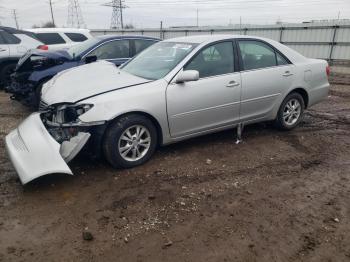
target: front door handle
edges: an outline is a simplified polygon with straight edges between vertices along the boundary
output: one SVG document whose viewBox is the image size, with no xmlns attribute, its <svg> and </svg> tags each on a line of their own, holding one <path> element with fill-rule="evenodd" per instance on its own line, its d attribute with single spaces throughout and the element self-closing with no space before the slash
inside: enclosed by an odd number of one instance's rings
<svg viewBox="0 0 350 262">
<path fill-rule="evenodd" d="M 283 75 L 283 76 L 288 77 L 293 75 L 294 74 L 289 71 L 286 71 Z"/>
<path fill-rule="evenodd" d="M 235 81 L 230 81 L 226 86 L 227 87 L 231 87 L 229 88 L 234 87 L 241 85 L 237 82 Z"/>
<path fill-rule="evenodd" d="M 0 52 L 3 52 L 8 50 L 0 48 Z"/>
</svg>

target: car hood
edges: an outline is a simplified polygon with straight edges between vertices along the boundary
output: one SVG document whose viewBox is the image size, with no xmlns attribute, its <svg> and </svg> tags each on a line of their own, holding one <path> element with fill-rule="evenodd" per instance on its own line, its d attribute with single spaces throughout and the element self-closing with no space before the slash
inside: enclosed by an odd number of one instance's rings
<svg viewBox="0 0 350 262">
<path fill-rule="evenodd" d="M 149 80 L 135 76 L 120 70 L 112 63 L 105 61 L 100 61 L 65 70 L 57 74 L 57 75 L 44 85 L 42 92 L 42 101 L 48 105 L 59 103 L 73 103 L 104 93 L 123 88 L 150 82 Z"/>
<path fill-rule="evenodd" d="M 67 51 L 63 50 L 51 51 L 44 51 L 36 49 L 33 49 L 29 51 L 32 55 L 36 55 L 48 58 L 56 59 L 60 59 L 63 58 L 69 60 L 73 59 L 72 58 Z"/>
<path fill-rule="evenodd" d="M 45 51 L 34 49 L 28 51 L 25 55 L 21 57 L 17 64 L 16 69 L 15 71 L 19 73 L 46 69 L 56 65 L 57 64 L 61 64 L 68 61 L 72 61 L 73 60 L 69 53 L 63 50 L 61 50 L 54 52 Z M 34 61 L 36 57 L 37 58 L 41 59 L 43 58 L 47 61 L 39 65 L 32 62 L 32 58 Z"/>
</svg>

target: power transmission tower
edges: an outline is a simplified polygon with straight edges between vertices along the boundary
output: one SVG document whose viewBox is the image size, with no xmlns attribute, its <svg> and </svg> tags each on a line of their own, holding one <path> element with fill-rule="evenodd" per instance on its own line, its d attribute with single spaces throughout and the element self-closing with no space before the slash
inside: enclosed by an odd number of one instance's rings
<svg viewBox="0 0 350 262">
<path fill-rule="evenodd" d="M 102 5 L 104 6 L 108 6 L 113 8 L 110 28 L 112 29 L 116 29 L 120 28 L 122 29 L 124 28 L 123 17 L 123 9 L 128 7 L 124 5 L 124 0 L 111 0 L 113 1 Z"/>
<path fill-rule="evenodd" d="M 13 17 L 15 21 L 16 27 L 18 30 L 19 28 L 18 19 L 16 11 L 16 9 L 13 9 Z"/>
<path fill-rule="evenodd" d="M 69 0 L 68 9 L 68 14 L 67 23 L 68 27 L 79 28 L 85 28 L 86 26 L 83 17 L 79 2 L 78 0 Z"/>
</svg>

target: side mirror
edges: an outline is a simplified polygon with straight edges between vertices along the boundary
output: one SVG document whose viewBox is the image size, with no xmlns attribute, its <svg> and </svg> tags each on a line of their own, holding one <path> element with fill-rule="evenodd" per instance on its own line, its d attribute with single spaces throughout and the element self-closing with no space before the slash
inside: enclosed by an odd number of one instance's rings
<svg viewBox="0 0 350 262">
<path fill-rule="evenodd" d="M 93 55 L 91 56 L 89 56 L 85 57 L 85 62 L 86 64 L 91 63 L 97 61 L 97 56 Z"/>
<path fill-rule="evenodd" d="M 191 81 L 195 81 L 199 80 L 199 72 L 196 70 L 187 70 L 179 73 L 176 79 L 176 83 L 182 83 Z"/>
</svg>

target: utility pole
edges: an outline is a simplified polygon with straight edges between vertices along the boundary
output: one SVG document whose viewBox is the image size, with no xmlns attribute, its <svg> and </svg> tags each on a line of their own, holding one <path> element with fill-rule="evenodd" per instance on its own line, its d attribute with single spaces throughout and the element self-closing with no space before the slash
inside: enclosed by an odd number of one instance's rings
<svg viewBox="0 0 350 262">
<path fill-rule="evenodd" d="M 197 7 L 197 13 L 196 22 L 196 26 L 199 27 L 199 10 Z"/>
<path fill-rule="evenodd" d="M 240 34 L 242 34 L 242 19 L 240 15 Z"/>
<path fill-rule="evenodd" d="M 19 26 L 17 16 L 16 9 L 13 9 L 13 17 L 15 21 L 16 27 L 18 30 L 19 28 Z"/>
<path fill-rule="evenodd" d="M 160 21 L 160 38 L 163 39 L 163 21 Z"/>
<path fill-rule="evenodd" d="M 112 7 L 113 10 L 112 11 L 111 23 L 110 28 L 113 29 L 121 28 L 122 29 L 124 28 L 123 17 L 123 9 L 128 8 L 126 7 L 128 6 L 124 5 L 124 0 L 111 0 L 113 1 L 102 5 L 105 6 Z"/>
<path fill-rule="evenodd" d="M 51 13 L 52 23 L 55 28 L 54 14 L 53 16 L 53 13 L 52 0 L 49 0 L 50 9 Z"/>
</svg>

